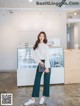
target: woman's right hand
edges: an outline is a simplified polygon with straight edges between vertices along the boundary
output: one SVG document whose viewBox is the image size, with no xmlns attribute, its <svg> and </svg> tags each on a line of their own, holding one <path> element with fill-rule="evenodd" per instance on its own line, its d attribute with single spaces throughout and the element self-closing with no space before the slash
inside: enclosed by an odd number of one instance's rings
<svg viewBox="0 0 80 106">
<path fill-rule="evenodd" d="M 41 60 L 40 65 L 44 67 L 45 65 Z"/>
</svg>

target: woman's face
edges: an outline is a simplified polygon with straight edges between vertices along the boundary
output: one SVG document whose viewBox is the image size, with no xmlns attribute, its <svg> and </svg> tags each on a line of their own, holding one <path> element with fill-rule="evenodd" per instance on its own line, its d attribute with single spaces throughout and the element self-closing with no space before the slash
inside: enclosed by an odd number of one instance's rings
<svg viewBox="0 0 80 106">
<path fill-rule="evenodd" d="M 43 42 L 44 38 L 44 34 L 42 32 L 39 37 L 40 42 Z"/>
</svg>

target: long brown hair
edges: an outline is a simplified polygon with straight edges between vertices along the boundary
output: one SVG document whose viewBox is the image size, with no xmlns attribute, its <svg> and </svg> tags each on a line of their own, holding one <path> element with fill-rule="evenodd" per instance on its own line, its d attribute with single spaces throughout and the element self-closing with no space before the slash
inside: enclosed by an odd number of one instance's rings
<svg viewBox="0 0 80 106">
<path fill-rule="evenodd" d="M 37 48 L 39 43 L 40 43 L 40 39 L 39 38 L 41 34 L 44 34 L 44 38 L 43 42 L 46 43 L 47 43 L 47 37 L 45 32 L 43 31 L 39 33 L 37 39 L 37 41 L 36 41 L 34 46 L 33 47 L 34 50 Z"/>
</svg>

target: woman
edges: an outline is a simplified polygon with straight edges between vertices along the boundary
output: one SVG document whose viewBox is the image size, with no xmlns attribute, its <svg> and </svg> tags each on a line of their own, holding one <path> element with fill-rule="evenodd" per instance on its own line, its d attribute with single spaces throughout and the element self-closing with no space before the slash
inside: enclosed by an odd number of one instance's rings
<svg viewBox="0 0 80 106">
<path fill-rule="evenodd" d="M 43 91 L 43 95 L 40 100 L 39 104 L 43 104 L 45 99 L 45 97 L 49 97 L 49 93 L 50 87 L 49 88 L 50 82 L 50 75 L 51 71 L 49 59 L 49 48 L 47 44 L 47 40 L 46 33 L 44 32 L 40 32 L 37 38 L 37 40 L 33 48 L 33 58 L 35 61 L 37 63 L 44 67 L 45 65 L 44 76 L 44 84 Z M 35 102 L 35 97 L 39 97 L 40 85 L 41 75 L 42 77 L 43 72 L 40 72 L 39 69 L 39 65 L 38 65 L 35 78 L 33 89 L 32 96 L 31 100 L 30 98 L 28 102 L 24 103 L 24 105 L 28 106 L 28 105 L 36 103 Z"/>
</svg>

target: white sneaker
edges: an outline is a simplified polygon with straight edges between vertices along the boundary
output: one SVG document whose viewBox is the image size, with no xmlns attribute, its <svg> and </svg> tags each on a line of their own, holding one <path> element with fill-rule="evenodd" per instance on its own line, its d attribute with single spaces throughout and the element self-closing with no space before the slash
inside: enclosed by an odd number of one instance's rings
<svg viewBox="0 0 80 106">
<path fill-rule="evenodd" d="M 29 99 L 29 101 L 25 102 L 24 105 L 27 106 L 31 104 L 34 104 L 35 102 L 35 100 Z"/>
<path fill-rule="evenodd" d="M 44 97 L 40 97 L 42 98 L 40 99 L 39 104 L 43 104 L 45 99 Z"/>
</svg>

